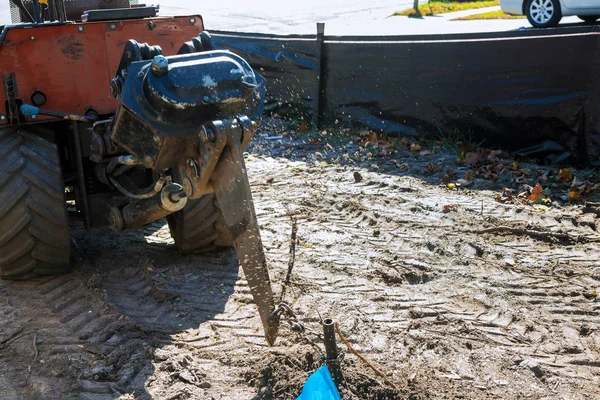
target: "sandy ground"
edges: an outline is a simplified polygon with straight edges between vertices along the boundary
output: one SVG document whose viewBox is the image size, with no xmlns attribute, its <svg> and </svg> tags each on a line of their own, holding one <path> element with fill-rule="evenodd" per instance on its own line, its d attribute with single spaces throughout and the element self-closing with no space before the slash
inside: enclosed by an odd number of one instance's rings
<svg viewBox="0 0 600 400">
<path fill-rule="evenodd" d="M 347 381 L 343 390 L 345 399 L 586 399 L 599 398 L 599 305 L 596 292 L 600 281 L 598 203 L 562 203 L 559 196 L 567 190 L 553 178 L 559 172 L 547 166 L 522 163 L 516 170 L 509 156 L 496 180 L 484 176 L 490 156 L 497 171 L 502 154 L 491 153 L 479 161 L 469 157 L 457 163 L 456 153 L 423 143 L 421 150 L 398 140 L 377 151 L 364 143 L 365 136 L 292 134 L 285 127 L 260 133 L 247 162 L 264 243 L 277 293 L 287 269 L 291 224 L 287 209 L 296 213 L 298 230 L 293 282 L 285 297 L 308 332 L 300 336 L 284 323 L 276 347 L 266 347 L 248 288 L 232 251 L 202 257 L 177 255 L 164 222 L 158 222 L 144 230 L 125 234 L 85 230 L 73 224 L 75 270 L 71 274 L 22 282 L 0 282 L 0 399 L 295 399 L 306 376 L 321 364 L 320 316 L 334 318 L 352 345 L 378 367 L 398 389 L 390 388 L 340 344 Z M 552 191 L 553 203 L 530 205 L 500 202 L 496 199 L 502 187 L 534 186 L 537 181 Z M 474 172 L 472 186 L 451 189 L 446 183 L 469 175 Z"/>
</svg>

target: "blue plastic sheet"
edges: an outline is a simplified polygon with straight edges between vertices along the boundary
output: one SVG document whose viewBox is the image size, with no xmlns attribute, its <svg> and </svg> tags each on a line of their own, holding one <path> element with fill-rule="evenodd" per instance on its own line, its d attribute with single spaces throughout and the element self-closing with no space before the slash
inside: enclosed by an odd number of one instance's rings
<svg viewBox="0 0 600 400">
<path fill-rule="evenodd" d="M 307 380 L 300 395 L 296 400 L 341 400 L 341 398 L 334 383 L 330 373 L 326 365 L 324 365 L 313 373 Z"/>
</svg>

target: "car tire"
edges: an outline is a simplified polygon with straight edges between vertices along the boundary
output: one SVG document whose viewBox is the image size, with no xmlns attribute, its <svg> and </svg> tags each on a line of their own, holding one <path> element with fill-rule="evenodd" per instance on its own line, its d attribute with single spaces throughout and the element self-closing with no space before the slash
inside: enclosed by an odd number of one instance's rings
<svg viewBox="0 0 600 400">
<path fill-rule="evenodd" d="M 556 27 L 562 18 L 562 13 L 559 0 L 528 0 L 526 4 L 525 11 L 527 18 L 531 25 L 537 28 L 543 28 Z"/>
<path fill-rule="evenodd" d="M 600 17 L 600 16 L 594 15 L 587 15 L 585 16 L 577 16 L 579 19 L 587 23 L 593 23 L 597 21 Z"/>
<path fill-rule="evenodd" d="M 41 275 L 59 274 L 70 271 L 70 239 L 61 166 L 56 145 L 29 131 L 4 129 L 0 131 L 0 278 L 5 279 L 24 279 Z"/>
</svg>

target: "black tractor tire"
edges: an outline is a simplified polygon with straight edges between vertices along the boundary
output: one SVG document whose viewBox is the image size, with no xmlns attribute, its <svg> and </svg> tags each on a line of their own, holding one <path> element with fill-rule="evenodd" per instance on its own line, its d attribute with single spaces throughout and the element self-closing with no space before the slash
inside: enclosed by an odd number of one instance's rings
<svg viewBox="0 0 600 400">
<path fill-rule="evenodd" d="M 67 272 L 70 268 L 70 237 L 61 167 L 56 145 L 28 131 L 4 129 L 0 131 L 0 278 L 5 279 L 24 279 L 40 275 L 49 275 Z"/>
<path fill-rule="evenodd" d="M 586 15 L 584 16 L 577 16 L 579 19 L 587 23 L 593 23 L 597 21 L 600 17 L 600 16 L 596 15 Z"/>
<path fill-rule="evenodd" d="M 559 0 L 527 0 L 524 11 L 527 18 L 531 25 L 537 28 L 548 28 L 557 26 L 562 18 L 562 12 L 560 2 Z M 546 20 L 538 17 L 539 14 L 533 12 L 534 9 L 539 10 L 542 5 L 544 6 L 551 4 L 552 8 L 551 16 Z"/>
<path fill-rule="evenodd" d="M 207 194 L 197 199 L 189 200 L 183 209 L 168 216 L 167 218 L 172 238 L 174 239 L 178 252 L 182 254 L 196 254 L 213 253 L 224 247 L 231 247 L 233 243 L 231 236 L 223 225 L 221 213 L 217 205 L 215 194 Z"/>
</svg>

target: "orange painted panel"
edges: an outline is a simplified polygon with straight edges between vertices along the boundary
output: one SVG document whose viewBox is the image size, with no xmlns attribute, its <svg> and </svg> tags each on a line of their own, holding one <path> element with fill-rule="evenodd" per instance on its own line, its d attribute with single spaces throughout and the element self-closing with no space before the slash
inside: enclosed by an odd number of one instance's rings
<svg viewBox="0 0 600 400">
<path fill-rule="evenodd" d="M 0 75 L 7 73 L 15 73 L 19 98 L 25 103 L 31 104 L 30 99 L 32 93 L 38 89 L 47 96 L 47 102 L 42 108 L 54 111 L 83 115 L 88 110 L 92 109 L 101 114 L 110 114 L 116 110 L 117 102 L 110 94 L 110 82 L 115 75 L 126 42 L 130 39 L 143 43 L 161 46 L 165 55 L 174 55 L 184 42 L 198 35 L 203 29 L 202 17 L 198 16 L 152 18 L 137 20 L 79 23 L 56 25 L 25 26 L 8 30 L 5 38 L 0 44 Z M 5 114 L 5 96 L 0 87 L 0 114 Z M 0 120 L 0 125 L 7 122 Z"/>
</svg>

